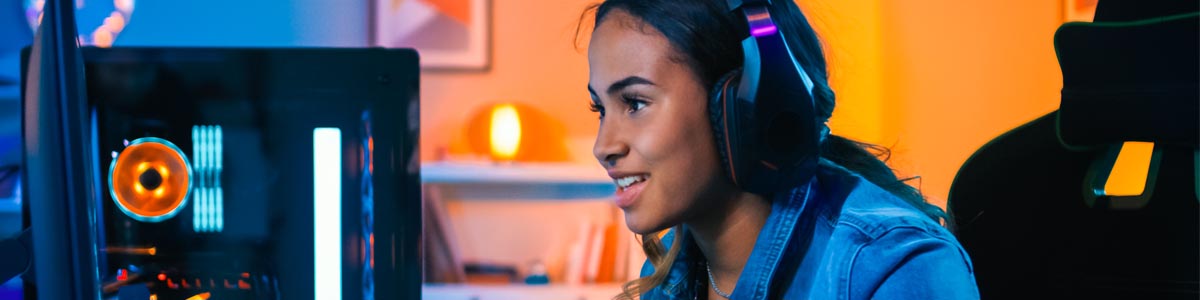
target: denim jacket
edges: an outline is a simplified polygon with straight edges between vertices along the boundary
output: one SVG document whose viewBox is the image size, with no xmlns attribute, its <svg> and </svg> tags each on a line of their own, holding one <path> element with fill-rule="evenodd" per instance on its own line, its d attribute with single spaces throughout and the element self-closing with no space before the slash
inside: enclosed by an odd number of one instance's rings
<svg viewBox="0 0 1200 300">
<path fill-rule="evenodd" d="M 979 299 L 970 258 L 952 234 L 914 207 L 854 173 L 823 159 L 812 182 L 773 197 L 772 210 L 732 293 L 732 299 Z M 664 282 L 644 294 L 641 299 L 703 299 L 709 286 L 702 256 L 684 225 L 681 233 L 673 230 L 664 236 L 663 243 L 669 247 L 675 238 L 680 238 L 682 247 Z M 647 260 L 641 271 L 642 276 L 652 275 L 654 268 Z"/>
</svg>

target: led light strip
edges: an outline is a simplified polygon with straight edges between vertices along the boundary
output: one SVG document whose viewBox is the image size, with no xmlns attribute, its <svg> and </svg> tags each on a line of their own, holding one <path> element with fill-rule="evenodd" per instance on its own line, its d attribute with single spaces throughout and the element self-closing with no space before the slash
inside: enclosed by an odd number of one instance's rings
<svg viewBox="0 0 1200 300">
<path fill-rule="evenodd" d="M 220 185 L 220 175 L 223 170 L 222 158 L 223 154 L 222 131 L 221 126 L 197 125 L 192 128 L 193 146 L 193 154 L 196 158 L 194 171 L 196 175 L 196 188 L 194 189 L 193 228 L 194 232 L 223 232 L 223 191 Z"/>
<path fill-rule="evenodd" d="M 195 176 L 194 179 L 195 185 L 193 191 L 193 230 L 196 232 L 202 232 L 205 227 L 202 222 L 203 208 L 204 203 L 205 185 L 206 179 L 204 175 L 206 169 L 204 165 L 205 160 L 203 142 L 204 140 L 201 136 L 202 132 L 200 126 L 193 126 L 192 131 L 192 141 L 193 149 L 192 153 L 194 158 L 193 167 Z"/>
<path fill-rule="evenodd" d="M 215 128 L 214 148 L 215 151 L 212 187 L 215 192 L 214 195 L 215 210 L 214 217 L 216 220 L 216 226 L 215 231 L 219 232 L 223 231 L 223 192 L 220 183 L 220 176 L 223 170 L 223 148 L 222 129 L 218 124 Z"/>
<path fill-rule="evenodd" d="M 314 223 L 314 299 L 341 299 L 342 282 L 341 269 L 341 196 L 342 192 L 341 159 L 341 131 L 337 128 L 322 127 L 313 129 L 313 175 L 314 197 L 313 205 Z"/>
</svg>

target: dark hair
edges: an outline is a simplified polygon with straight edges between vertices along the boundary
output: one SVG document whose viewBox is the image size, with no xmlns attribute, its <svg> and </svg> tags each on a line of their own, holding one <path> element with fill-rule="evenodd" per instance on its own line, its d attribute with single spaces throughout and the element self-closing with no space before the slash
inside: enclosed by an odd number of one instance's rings
<svg viewBox="0 0 1200 300">
<path fill-rule="evenodd" d="M 594 26 L 598 27 L 608 14 L 618 9 L 641 21 L 636 26 L 650 26 L 664 36 L 679 55 L 676 59 L 688 66 L 697 74 L 705 88 L 711 88 L 721 76 L 741 66 L 744 60 L 740 43 L 748 34 L 747 25 L 740 13 L 729 10 L 725 0 L 696 1 L 692 0 L 607 0 L 588 9 L 585 13 L 594 11 Z M 858 174 L 867 180 L 902 199 L 939 223 L 948 217 L 939 207 L 927 203 L 919 191 L 898 178 L 884 162 L 890 154 L 887 148 L 857 141 L 830 134 L 821 145 L 822 157 Z M 815 85 L 813 92 L 817 117 L 824 123 L 831 116 L 835 106 L 834 93 L 828 84 L 827 65 L 819 39 L 798 6 L 792 1 L 774 1 L 769 11 L 800 64 L 810 76 Z M 633 298 L 662 283 L 669 267 L 678 252 L 679 245 L 673 245 L 668 251 L 656 233 L 642 236 L 644 250 L 655 269 L 655 274 L 626 283 L 621 298 Z"/>
</svg>

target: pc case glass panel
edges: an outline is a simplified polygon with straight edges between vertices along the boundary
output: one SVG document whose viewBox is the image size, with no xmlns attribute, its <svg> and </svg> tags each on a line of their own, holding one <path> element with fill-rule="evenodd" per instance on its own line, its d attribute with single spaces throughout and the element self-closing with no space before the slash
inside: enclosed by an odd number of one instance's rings
<svg viewBox="0 0 1200 300">
<path fill-rule="evenodd" d="M 393 299 L 419 295 L 419 176 L 415 161 L 417 130 L 417 74 L 415 53 L 407 50 L 195 49 L 85 49 L 89 100 L 92 111 L 102 190 L 98 192 L 99 264 L 105 298 L 206 299 Z"/>
</svg>

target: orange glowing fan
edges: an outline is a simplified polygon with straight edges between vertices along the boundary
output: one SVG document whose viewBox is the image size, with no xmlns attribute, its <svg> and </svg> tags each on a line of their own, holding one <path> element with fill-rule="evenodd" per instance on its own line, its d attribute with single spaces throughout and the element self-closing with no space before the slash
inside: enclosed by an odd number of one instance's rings
<svg viewBox="0 0 1200 300">
<path fill-rule="evenodd" d="M 148 137 L 134 140 L 118 155 L 110 168 L 109 182 L 111 195 L 119 208 L 129 217 L 146 222 L 156 222 L 171 218 L 185 206 L 191 189 L 192 170 L 186 156 L 174 144 L 159 138 Z"/>
</svg>

